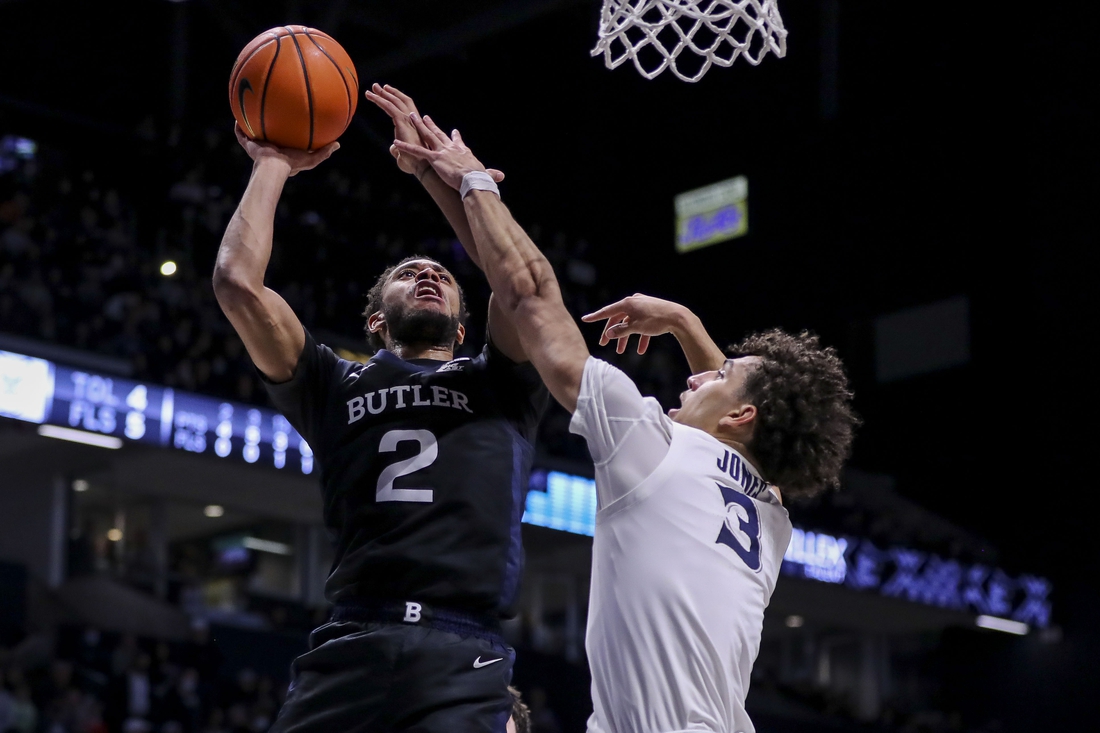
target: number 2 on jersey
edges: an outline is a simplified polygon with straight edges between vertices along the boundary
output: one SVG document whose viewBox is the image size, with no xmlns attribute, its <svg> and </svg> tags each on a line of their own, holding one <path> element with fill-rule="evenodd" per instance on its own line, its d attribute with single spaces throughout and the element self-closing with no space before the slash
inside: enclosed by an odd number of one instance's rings
<svg viewBox="0 0 1100 733">
<path fill-rule="evenodd" d="M 376 493 L 376 502 L 408 502 L 429 503 L 433 502 L 433 490 L 429 488 L 395 489 L 393 485 L 396 479 L 427 467 L 435 461 L 438 455 L 438 446 L 435 436 L 428 430 L 391 430 L 383 435 L 378 448 L 379 453 L 395 452 L 399 443 L 412 440 L 419 444 L 419 452 L 410 458 L 395 462 L 383 469 L 378 478 Z"/>
</svg>

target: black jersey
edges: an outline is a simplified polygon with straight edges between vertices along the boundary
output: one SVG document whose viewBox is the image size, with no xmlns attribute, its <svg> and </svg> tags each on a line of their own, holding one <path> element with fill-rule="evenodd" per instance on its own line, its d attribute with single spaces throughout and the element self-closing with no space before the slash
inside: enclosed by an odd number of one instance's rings
<svg viewBox="0 0 1100 733">
<path fill-rule="evenodd" d="M 274 404 L 309 443 L 319 463 L 326 525 L 335 542 L 336 555 L 325 593 L 331 602 L 417 601 L 471 612 L 509 617 L 514 614 L 523 559 L 520 531 L 538 421 L 548 402 L 548 392 L 531 364 L 515 364 L 489 344 L 477 358 L 461 358 L 446 362 L 422 359 L 406 361 L 383 349 L 366 364 L 341 359 L 307 333 L 305 346 L 291 381 L 266 385 Z"/>
</svg>

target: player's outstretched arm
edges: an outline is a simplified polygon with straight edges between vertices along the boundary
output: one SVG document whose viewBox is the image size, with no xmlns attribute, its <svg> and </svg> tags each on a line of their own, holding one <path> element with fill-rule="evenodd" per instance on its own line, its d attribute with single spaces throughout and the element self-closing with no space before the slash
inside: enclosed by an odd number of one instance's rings
<svg viewBox="0 0 1100 733">
<path fill-rule="evenodd" d="M 277 382 L 286 381 L 292 377 L 305 341 L 304 329 L 293 311 L 281 296 L 264 286 L 264 276 L 270 259 L 276 207 L 286 180 L 300 171 L 311 169 L 329 157 L 340 145 L 333 143 L 315 152 L 288 150 L 250 140 L 239 128 L 235 130 L 238 140 L 255 163 L 244 195 L 228 226 L 221 243 L 213 276 L 213 287 L 219 304 L 239 335 L 256 366 L 270 379 Z"/>
<path fill-rule="evenodd" d="M 620 354 L 625 352 L 630 336 L 638 334 L 637 354 L 644 354 L 648 347 L 651 337 L 669 333 L 673 334 L 681 346 L 693 374 L 720 369 L 727 358 L 710 337 L 699 318 L 687 308 L 677 303 L 641 294 L 635 294 L 582 317 L 581 321 L 590 322 L 606 321 L 599 341 L 601 346 L 607 345 L 612 339 L 616 340 L 616 351 Z"/>
<path fill-rule="evenodd" d="M 581 332 L 564 306 L 559 285 L 550 264 L 494 192 L 473 190 L 468 193 L 463 202 L 484 270 L 500 306 L 516 326 L 522 346 L 556 400 L 571 413 L 575 411 L 585 364 L 589 354 Z M 412 118 L 428 148 L 399 141 L 395 144 L 402 153 L 430 161 L 442 180 L 457 191 L 466 173 L 486 171 L 463 143 L 456 130 L 450 139 L 430 121 L 413 114 Z"/>
<path fill-rule="evenodd" d="M 392 86 L 375 84 L 365 94 L 366 98 L 391 117 L 394 125 L 395 144 L 389 148 L 400 170 L 415 176 L 435 202 L 451 226 L 467 254 L 478 268 L 484 270 L 462 201 L 457 191 L 442 180 L 427 160 L 401 154 L 395 142 L 402 141 L 416 145 L 424 145 L 420 135 L 410 116 L 419 113 L 411 97 Z M 496 299 L 491 298 L 488 317 L 490 335 L 495 346 L 513 361 L 523 362 L 528 360 L 515 327 Z M 489 174 L 499 183 L 505 175 L 497 169 L 488 169 Z"/>
<path fill-rule="evenodd" d="M 463 201 L 485 266 L 486 275 L 501 306 L 516 325 L 523 348 L 557 401 L 571 413 L 575 411 L 585 365 L 589 353 L 581 332 L 564 305 L 559 284 L 549 262 L 514 218 L 496 194 L 484 191 L 471 191 Z"/>
</svg>

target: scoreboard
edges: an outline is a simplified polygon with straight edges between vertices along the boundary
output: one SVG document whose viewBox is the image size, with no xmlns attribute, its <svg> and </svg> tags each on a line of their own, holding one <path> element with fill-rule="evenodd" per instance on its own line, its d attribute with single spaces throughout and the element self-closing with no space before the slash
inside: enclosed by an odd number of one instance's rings
<svg viewBox="0 0 1100 733">
<path fill-rule="evenodd" d="M 0 416 L 116 437 L 123 440 L 223 458 L 234 457 L 245 462 L 312 473 L 314 466 L 312 449 L 281 414 L 266 409 L 56 364 L 47 360 L 0 350 Z"/>
</svg>

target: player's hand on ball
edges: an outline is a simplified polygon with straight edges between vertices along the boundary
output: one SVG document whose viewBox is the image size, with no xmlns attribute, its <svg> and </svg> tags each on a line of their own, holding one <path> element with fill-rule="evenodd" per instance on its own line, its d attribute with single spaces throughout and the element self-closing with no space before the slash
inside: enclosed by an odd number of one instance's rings
<svg viewBox="0 0 1100 733">
<path fill-rule="evenodd" d="M 238 141 L 252 160 L 257 163 L 266 159 L 276 160 L 286 164 L 288 168 L 288 176 L 294 176 L 299 172 L 312 169 L 329 158 L 340 146 L 338 142 L 333 142 L 315 151 L 307 151 L 278 147 L 272 144 L 254 140 L 248 137 L 239 126 L 235 124 L 234 131 Z"/>
<path fill-rule="evenodd" d="M 582 316 L 581 321 L 588 323 L 606 320 L 600 339 L 600 346 L 607 345 L 613 338 L 617 341 L 616 352 L 620 354 L 625 352 L 631 335 L 639 334 L 637 353 L 642 355 L 646 352 L 651 337 L 670 332 L 684 312 L 684 307 L 676 303 L 641 294 L 635 294 L 615 303 L 610 304 L 590 314 Z"/>
<path fill-rule="evenodd" d="M 449 137 L 428 117 L 423 117 L 414 112 L 408 116 L 420 135 L 423 145 L 411 144 L 401 140 L 395 141 L 394 146 L 399 152 L 430 163 L 442 180 L 456 190 L 460 189 L 463 177 L 468 173 L 476 171 L 487 172 L 496 181 L 502 181 L 505 175 L 497 169 L 487 169 L 464 143 L 457 129 Z"/>
</svg>

